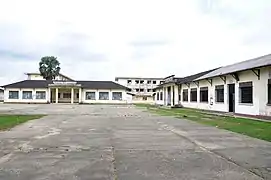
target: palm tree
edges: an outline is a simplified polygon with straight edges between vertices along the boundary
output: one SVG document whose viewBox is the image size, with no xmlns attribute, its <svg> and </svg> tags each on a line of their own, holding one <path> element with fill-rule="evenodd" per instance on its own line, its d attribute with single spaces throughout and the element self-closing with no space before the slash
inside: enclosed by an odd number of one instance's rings
<svg viewBox="0 0 271 180">
<path fill-rule="evenodd" d="M 56 76 L 58 76 L 61 68 L 60 69 L 60 64 L 56 57 L 52 56 L 44 56 L 46 57 L 42 57 L 40 62 L 39 65 L 39 69 L 40 73 L 43 77 L 43 78 L 47 80 L 51 80 L 55 79 Z"/>
</svg>

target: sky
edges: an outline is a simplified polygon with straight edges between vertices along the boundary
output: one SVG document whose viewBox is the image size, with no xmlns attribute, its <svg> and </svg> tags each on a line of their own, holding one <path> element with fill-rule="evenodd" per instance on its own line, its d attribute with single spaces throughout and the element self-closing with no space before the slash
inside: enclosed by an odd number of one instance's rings
<svg viewBox="0 0 271 180">
<path fill-rule="evenodd" d="M 0 86 L 17 81 L 25 79 L 24 73 L 31 72 L 38 72 L 38 65 L 42 56 L 56 56 L 60 62 L 61 73 L 77 80 L 113 80 L 117 76 L 165 77 L 173 74 L 180 77 L 264 55 L 270 53 L 271 43 L 271 0 L 265 0 L 98 0 L 4 0 L 0 0 Z"/>
</svg>

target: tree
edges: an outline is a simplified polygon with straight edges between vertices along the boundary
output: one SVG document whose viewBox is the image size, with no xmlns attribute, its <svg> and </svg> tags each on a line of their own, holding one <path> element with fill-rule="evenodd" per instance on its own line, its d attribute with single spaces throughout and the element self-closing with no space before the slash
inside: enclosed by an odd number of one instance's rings
<svg viewBox="0 0 271 180">
<path fill-rule="evenodd" d="M 47 80 L 51 80 L 55 79 L 56 76 L 58 76 L 61 68 L 60 69 L 60 64 L 56 57 L 52 56 L 44 56 L 46 57 L 42 57 L 40 62 L 39 63 L 39 69 L 40 73 L 43 77 L 43 78 Z"/>
</svg>

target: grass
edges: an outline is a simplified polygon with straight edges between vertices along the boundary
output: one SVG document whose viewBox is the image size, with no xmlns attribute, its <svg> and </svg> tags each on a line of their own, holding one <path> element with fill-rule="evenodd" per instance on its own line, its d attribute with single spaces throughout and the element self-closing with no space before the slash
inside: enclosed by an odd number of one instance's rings
<svg viewBox="0 0 271 180">
<path fill-rule="evenodd" d="M 42 115 L 10 115 L 0 114 L 0 130 L 4 130 L 9 129 L 17 125 L 25 122 L 31 120 L 36 119 L 38 119 L 44 116 Z"/>
<path fill-rule="evenodd" d="M 193 109 L 181 108 L 176 108 L 170 109 L 155 107 L 157 106 L 147 105 L 145 106 L 141 104 L 136 106 L 142 107 L 146 107 L 149 111 L 160 115 L 169 116 L 173 116 L 179 118 L 191 120 L 199 123 L 207 125 L 214 126 L 218 128 L 224 129 L 242 134 L 252 137 L 264 140 L 269 141 L 271 142 L 271 122 L 264 122 L 251 119 L 247 118 L 227 116 L 221 116 L 213 114 L 211 114 L 205 111 Z"/>
</svg>

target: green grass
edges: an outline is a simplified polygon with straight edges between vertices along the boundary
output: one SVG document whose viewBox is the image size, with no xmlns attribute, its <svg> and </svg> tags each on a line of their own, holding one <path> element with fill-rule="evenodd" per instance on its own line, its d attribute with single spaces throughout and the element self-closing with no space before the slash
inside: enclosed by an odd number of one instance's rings
<svg viewBox="0 0 271 180">
<path fill-rule="evenodd" d="M 154 106 L 149 105 L 145 106 L 149 111 L 160 115 L 169 116 L 173 116 L 179 118 L 191 120 L 199 123 L 207 125 L 214 126 L 218 128 L 224 129 L 242 134 L 260 139 L 268 141 L 271 141 L 271 122 L 264 122 L 251 119 L 247 118 L 227 116 L 222 116 L 211 114 L 210 114 L 206 111 L 193 109 L 181 108 L 175 108 L 171 109 L 161 108 Z M 144 107 L 142 104 L 140 107 Z"/>
<path fill-rule="evenodd" d="M 44 116 L 42 115 L 6 115 L 0 114 L 0 130 L 10 129 L 11 128 L 17 125 L 25 122 L 31 120 L 36 119 L 38 119 Z"/>
</svg>

